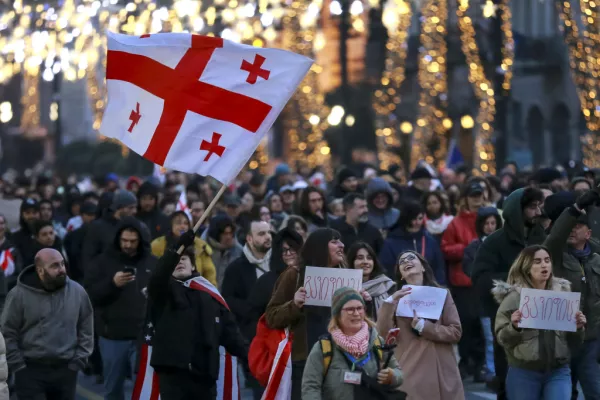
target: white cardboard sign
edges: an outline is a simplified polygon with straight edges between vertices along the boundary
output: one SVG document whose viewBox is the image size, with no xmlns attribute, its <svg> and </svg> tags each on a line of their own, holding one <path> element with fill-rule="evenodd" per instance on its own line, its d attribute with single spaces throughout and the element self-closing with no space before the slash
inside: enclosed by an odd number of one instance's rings
<svg viewBox="0 0 600 400">
<path fill-rule="evenodd" d="M 304 287 L 307 291 L 305 305 L 331 307 L 331 299 L 336 289 L 343 287 L 350 287 L 355 289 L 360 292 L 362 288 L 362 269 L 323 268 L 319 267 L 306 267 Z"/>
<path fill-rule="evenodd" d="M 580 293 L 570 292 L 563 292 L 525 288 L 521 289 L 519 309 L 522 314 L 522 321 L 518 324 L 519 328 L 528 328 L 548 330 L 568 331 L 572 332 L 576 332 L 576 319 L 575 315 L 580 309 Z"/>
<path fill-rule="evenodd" d="M 400 299 L 396 312 L 396 316 L 408 317 L 413 318 L 414 314 L 413 310 L 416 310 L 418 317 L 427 319 L 438 320 L 441 315 L 448 291 L 445 289 L 428 286 L 424 286 L 404 285 L 403 288 L 409 287 L 412 288 L 411 293 Z"/>
</svg>

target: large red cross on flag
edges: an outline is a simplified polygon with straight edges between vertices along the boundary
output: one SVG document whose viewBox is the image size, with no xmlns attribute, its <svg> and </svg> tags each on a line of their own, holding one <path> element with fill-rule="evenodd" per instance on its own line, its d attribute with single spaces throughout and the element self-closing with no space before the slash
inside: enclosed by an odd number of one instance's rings
<svg viewBox="0 0 600 400">
<path fill-rule="evenodd" d="M 186 33 L 166 33 L 137 36 L 130 36 L 108 32 L 107 75 L 108 101 L 100 131 L 103 135 L 117 139 L 139 154 L 161 166 L 179 171 L 209 175 L 226 185 L 236 176 L 250 157 L 310 68 L 313 61 L 301 55 L 278 49 L 257 48 L 228 41 L 221 38 L 200 36 Z"/>
</svg>

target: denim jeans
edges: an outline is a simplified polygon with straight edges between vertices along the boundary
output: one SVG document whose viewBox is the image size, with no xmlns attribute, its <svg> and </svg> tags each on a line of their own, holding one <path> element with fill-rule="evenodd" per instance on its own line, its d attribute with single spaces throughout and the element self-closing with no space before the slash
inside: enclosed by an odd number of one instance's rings
<svg viewBox="0 0 600 400">
<path fill-rule="evenodd" d="M 563 400 L 570 399 L 571 393 L 571 378 L 569 365 L 546 372 L 542 372 L 518 368 L 509 366 L 506 382 L 507 400 Z"/>
<path fill-rule="evenodd" d="M 130 370 L 133 378 L 135 369 L 136 357 L 136 340 L 110 340 L 99 336 L 99 346 L 103 364 L 105 400 L 124 400 L 124 384 Z"/>
<path fill-rule="evenodd" d="M 600 341 L 599 339 L 585 341 L 579 350 L 573 355 L 571 363 L 572 377 L 573 384 L 575 385 L 579 382 L 586 400 L 590 400 L 600 399 L 600 364 L 598 364 L 598 357 L 600 349 Z"/>
<path fill-rule="evenodd" d="M 493 338 L 491 318 L 487 317 L 481 317 L 480 319 L 482 327 L 484 339 L 485 347 L 485 365 L 488 376 L 488 378 L 495 376 L 494 353 Z"/>
</svg>

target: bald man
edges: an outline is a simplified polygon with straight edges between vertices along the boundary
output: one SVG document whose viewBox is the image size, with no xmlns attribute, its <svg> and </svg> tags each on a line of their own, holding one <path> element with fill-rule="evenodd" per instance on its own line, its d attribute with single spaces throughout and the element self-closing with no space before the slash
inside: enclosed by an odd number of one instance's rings
<svg viewBox="0 0 600 400">
<path fill-rule="evenodd" d="M 50 248 L 39 250 L 35 257 L 34 264 L 24 269 L 18 277 L 17 286 L 9 292 L 0 321 L 6 344 L 6 354 L 10 372 L 15 373 L 15 387 L 19 400 L 49 399 L 64 400 L 75 399 L 77 372 L 85 366 L 87 360 L 93 349 L 93 313 L 91 303 L 85 290 L 77 283 L 67 277 L 64 259 L 60 252 Z"/>
</svg>

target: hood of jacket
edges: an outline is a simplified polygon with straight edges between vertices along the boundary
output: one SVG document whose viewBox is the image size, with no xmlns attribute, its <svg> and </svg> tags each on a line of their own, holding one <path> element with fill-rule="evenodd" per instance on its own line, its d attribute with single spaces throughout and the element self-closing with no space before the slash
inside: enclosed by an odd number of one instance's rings
<svg viewBox="0 0 600 400">
<path fill-rule="evenodd" d="M 19 275 L 17 279 L 17 285 L 31 291 L 38 293 L 50 295 L 53 293 L 45 290 L 35 268 L 35 265 L 28 265 Z M 67 285 L 69 280 L 67 275 Z M 61 288 L 57 290 L 61 290 Z"/>
<path fill-rule="evenodd" d="M 124 217 L 119 222 L 111 250 L 116 254 L 122 254 L 120 246 L 120 236 L 122 231 L 126 229 L 132 229 L 137 231 L 140 237 L 140 242 L 138 246 L 138 252 L 134 258 L 139 259 L 150 254 L 151 243 L 149 231 L 143 227 L 141 221 L 134 217 Z"/>
<path fill-rule="evenodd" d="M 369 209 L 375 209 L 373 204 L 373 200 L 379 193 L 383 193 L 387 195 L 389 199 L 387 209 L 393 208 L 393 199 L 392 188 L 388 182 L 381 178 L 374 178 L 369 181 L 365 192 L 367 199 Z"/>
<path fill-rule="evenodd" d="M 153 211 L 158 210 L 158 202 L 159 188 L 152 183 L 147 181 L 146 180 L 139 188 L 137 194 L 138 204 L 141 197 L 145 195 L 149 195 L 153 197 L 155 201 L 155 205 Z M 138 206 L 138 210 L 139 210 L 139 206 Z"/>
<path fill-rule="evenodd" d="M 526 286 L 523 284 L 519 283 L 512 285 L 504 281 L 494 280 L 494 286 L 492 290 L 492 293 L 497 303 L 500 304 L 504 299 L 507 296 L 512 292 L 520 293 L 521 289 Z M 554 291 L 571 292 L 571 284 L 568 280 L 560 278 L 553 277 L 552 280 L 550 290 Z"/>
<path fill-rule="evenodd" d="M 503 223 L 498 211 L 495 207 L 483 207 L 478 210 L 476 219 L 475 224 L 477 234 L 479 238 L 487 236 L 483 231 L 483 229 L 486 219 L 491 216 L 495 217 L 497 225 L 496 230 L 502 228 Z"/>
<path fill-rule="evenodd" d="M 515 241 L 522 244 L 526 244 L 525 235 L 525 224 L 523 216 L 523 211 L 521 207 L 521 202 L 525 189 L 521 188 L 514 191 L 507 197 L 503 204 L 504 231 L 510 240 Z M 539 231 L 543 236 L 543 227 L 537 223 L 535 226 L 531 228 L 530 237 Z"/>
</svg>

